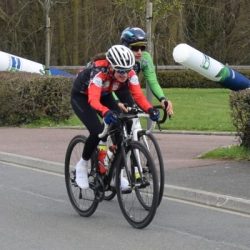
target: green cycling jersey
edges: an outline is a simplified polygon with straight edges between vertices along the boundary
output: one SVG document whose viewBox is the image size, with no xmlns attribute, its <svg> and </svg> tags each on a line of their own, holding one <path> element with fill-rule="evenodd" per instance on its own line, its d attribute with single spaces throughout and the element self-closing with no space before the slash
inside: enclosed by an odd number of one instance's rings
<svg viewBox="0 0 250 250">
<path fill-rule="evenodd" d="M 146 83 L 149 87 L 154 96 L 160 101 L 165 100 L 167 100 L 161 87 L 157 79 L 155 68 L 152 58 L 149 52 L 145 51 L 143 51 L 140 61 L 136 61 L 136 62 L 133 68 L 138 76 L 141 71 L 143 75 L 143 76 L 146 81 Z M 114 97 L 117 101 L 119 100 L 115 93 L 113 91 L 113 95 Z"/>
<path fill-rule="evenodd" d="M 147 84 L 152 92 L 156 98 L 160 101 L 166 98 L 162 89 L 157 79 L 156 73 L 155 70 L 155 66 L 154 66 L 152 58 L 149 52 L 145 51 L 143 51 L 142 56 L 140 61 L 136 63 L 135 68 L 136 73 L 139 74 L 140 71 L 142 71 L 142 73 Z"/>
</svg>

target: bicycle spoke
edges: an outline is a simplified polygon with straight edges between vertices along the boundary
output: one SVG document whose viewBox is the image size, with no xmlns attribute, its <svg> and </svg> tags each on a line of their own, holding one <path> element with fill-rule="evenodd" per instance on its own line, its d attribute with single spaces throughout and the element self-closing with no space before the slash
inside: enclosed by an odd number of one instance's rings
<svg viewBox="0 0 250 250">
<path fill-rule="evenodd" d="M 81 157 L 86 138 L 82 136 L 77 136 L 72 139 L 69 145 L 67 150 L 65 162 L 65 179 L 68 195 L 71 203 L 74 209 L 82 216 L 89 216 L 94 213 L 97 207 L 98 203 L 96 200 L 96 195 L 94 190 L 91 186 L 93 187 L 93 183 L 90 181 L 90 188 L 84 190 L 79 188 L 75 181 L 75 167 L 77 163 Z"/>
<path fill-rule="evenodd" d="M 118 200 L 121 208 L 125 217 L 131 225 L 137 228 L 142 228 L 146 226 L 150 223 L 154 216 L 156 211 L 158 199 L 158 188 L 157 177 L 154 169 L 153 162 L 148 152 L 141 144 L 133 142 L 126 151 L 126 156 L 125 160 L 121 161 L 121 168 L 119 172 L 123 174 L 123 177 L 127 178 L 129 181 L 131 189 L 130 192 L 125 192 L 120 188 L 118 195 Z M 144 172 L 142 171 L 139 176 L 136 177 L 134 167 L 139 167 L 148 169 L 150 170 Z M 120 186 L 119 177 L 117 177 L 118 186 Z"/>
</svg>

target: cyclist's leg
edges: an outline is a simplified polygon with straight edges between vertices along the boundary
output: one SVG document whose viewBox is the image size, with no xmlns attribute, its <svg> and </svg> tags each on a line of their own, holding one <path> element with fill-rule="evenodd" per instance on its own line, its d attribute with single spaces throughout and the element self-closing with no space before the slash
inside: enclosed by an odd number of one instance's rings
<svg viewBox="0 0 250 250">
<path fill-rule="evenodd" d="M 83 158 L 87 160 L 90 159 L 90 158 L 92 154 L 99 142 L 98 134 L 102 132 L 103 128 L 103 124 L 99 120 L 97 112 L 92 108 L 88 102 L 88 96 L 80 93 L 76 93 L 72 95 L 71 101 L 72 107 L 74 111 L 78 117 L 86 127 L 90 133 L 86 141 L 85 146 L 83 152 Z"/>
<path fill-rule="evenodd" d="M 82 94 L 78 92 L 72 92 L 71 101 L 72 107 L 74 111 L 78 117 L 88 129 L 90 133 L 85 143 L 82 154 L 82 157 L 76 165 L 76 182 L 80 187 L 85 189 L 88 188 L 88 162 L 90 158 L 97 146 L 99 142 L 98 134 L 103 130 L 103 126 L 98 118 L 97 112 L 93 109 L 91 107 L 88 102 L 88 98 L 87 95 Z"/>
</svg>

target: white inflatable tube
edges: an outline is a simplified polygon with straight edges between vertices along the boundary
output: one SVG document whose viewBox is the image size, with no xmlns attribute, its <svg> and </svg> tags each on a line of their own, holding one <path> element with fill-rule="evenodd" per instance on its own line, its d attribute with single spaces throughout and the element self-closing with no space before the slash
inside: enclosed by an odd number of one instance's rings
<svg viewBox="0 0 250 250">
<path fill-rule="evenodd" d="M 213 81 L 220 81 L 221 76 L 217 76 L 221 69 L 225 67 L 223 64 L 192 47 L 186 44 L 183 43 L 176 46 L 173 51 L 173 57 L 175 61 L 176 62 L 185 66 L 188 68 L 193 70 L 209 79 Z"/>
<path fill-rule="evenodd" d="M 23 71 L 32 73 L 45 74 L 45 66 L 39 63 L 23 58 L 10 54 L 0 51 L 0 71 Z"/>
<path fill-rule="evenodd" d="M 173 57 L 176 62 L 196 72 L 213 81 L 219 82 L 223 87 L 231 89 L 236 91 L 244 89 L 250 88 L 250 80 L 246 77 L 238 72 L 224 65 L 216 60 L 212 58 L 192 47 L 183 43 L 176 46 L 173 51 Z"/>
</svg>

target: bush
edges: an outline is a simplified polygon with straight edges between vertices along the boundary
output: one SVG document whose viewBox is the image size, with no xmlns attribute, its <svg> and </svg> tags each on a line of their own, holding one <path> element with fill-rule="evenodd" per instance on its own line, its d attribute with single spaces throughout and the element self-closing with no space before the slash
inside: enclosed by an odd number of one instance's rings
<svg viewBox="0 0 250 250">
<path fill-rule="evenodd" d="M 232 111 L 232 113 L 233 123 L 236 128 L 238 135 L 240 138 L 242 146 L 244 146 L 248 148 L 250 148 L 250 89 L 240 91 L 236 92 L 232 92 L 230 96 L 230 104 Z"/>
<path fill-rule="evenodd" d="M 72 113 L 70 102 L 70 94 L 72 82 L 71 79 L 61 77 L 49 76 L 20 72 L 0 72 L 0 125 L 15 125 L 26 124 L 43 117 L 47 117 L 53 120 L 58 121 L 68 119 Z"/>
<path fill-rule="evenodd" d="M 157 73 L 158 77 L 158 80 L 160 84 L 163 88 L 221 88 L 221 86 L 219 83 L 209 80 L 195 72 L 187 69 L 188 70 L 175 70 L 161 71 Z"/>
<path fill-rule="evenodd" d="M 157 72 L 158 80 L 160 84 L 163 88 L 222 88 L 223 86 L 218 82 L 216 82 L 209 80 L 201 75 L 197 73 L 192 70 L 186 69 L 182 69 L 184 70 L 169 70 L 159 71 Z M 247 77 L 250 77 L 250 71 L 248 70 L 241 70 L 240 73 Z"/>
</svg>

